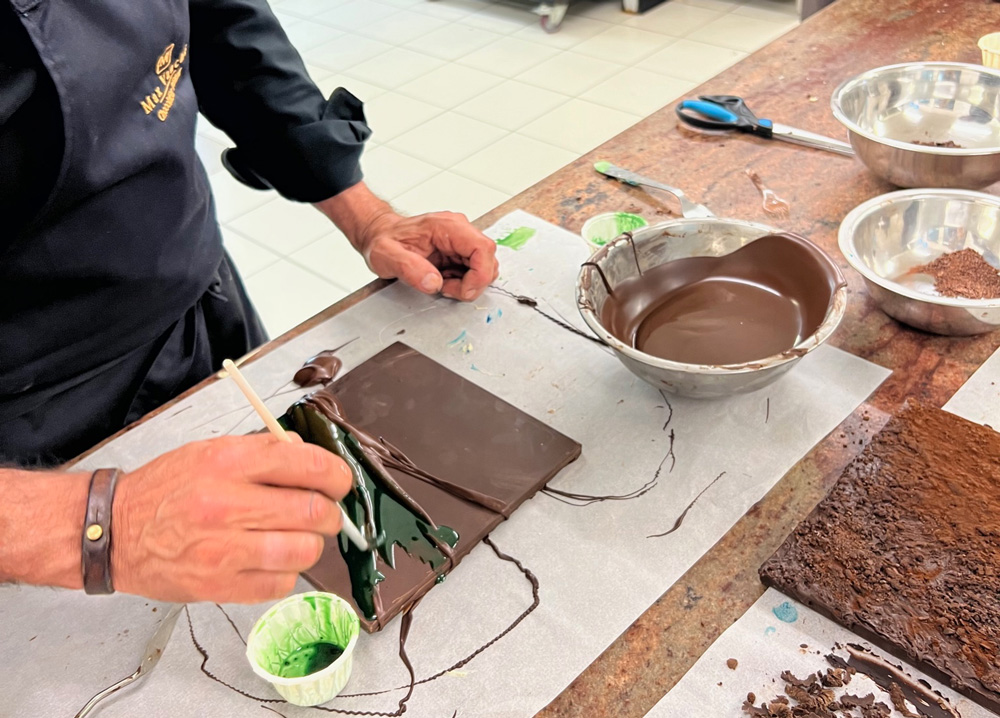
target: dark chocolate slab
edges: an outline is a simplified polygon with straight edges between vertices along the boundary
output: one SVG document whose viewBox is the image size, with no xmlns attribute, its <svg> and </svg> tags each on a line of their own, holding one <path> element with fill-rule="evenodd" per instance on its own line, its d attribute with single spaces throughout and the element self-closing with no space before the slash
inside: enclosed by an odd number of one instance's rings
<svg viewBox="0 0 1000 718">
<path fill-rule="evenodd" d="M 470 502 L 402 472 L 389 469 L 392 475 L 438 524 L 454 528 L 460 536 L 450 570 L 508 515 L 582 453 L 579 444 L 402 343 L 397 342 L 326 388 L 338 398 L 351 424 L 400 448 L 419 468 L 444 480 L 459 484 L 499 500 L 504 510 L 496 512 Z M 394 616 L 407 609 L 434 585 L 435 573 L 426 565 L 396 549 L 396 568 L 392 570 L 379 559 L 379 567 L 386 577 L 379 587 L 384 609 L 378 621 L 361 621 L 367 631 L 381 630 Z M 335 541 L 329 541 L 319 563 L 304 574 L 317 588 L 335 593 L 353 602 L 347 568 Z"/>
<path fill-rule="evenodd" d="M 938 409 L 909 405 L 897 414 L 849 466 L 827 496 L 761 568 L 761 580 L 822 613 L 938 679 L 994 712 L 1000 712 L 1000 434 Z"/>
</svg>

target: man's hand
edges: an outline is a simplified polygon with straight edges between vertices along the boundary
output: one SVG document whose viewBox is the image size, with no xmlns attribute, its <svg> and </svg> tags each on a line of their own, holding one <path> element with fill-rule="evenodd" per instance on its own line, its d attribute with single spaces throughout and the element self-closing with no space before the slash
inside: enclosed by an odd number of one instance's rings
<svg viewBox="0 0 1000 718">
<path fill-rule="evenodd" d="M 341 517 L 337 502 L 352 486 L 349 467 L 338 457 L 320 447 L 299 442 L 286 443 L 268 435 L 220 438 L 186 445 L 120 477 L 113 505 L 112 577 L 116 590 L 172 602 L 203 600 L 222 602 L 259 602 L 285 596 L 293 589 L 298 573 L 314 565 L 322 552 L 325 536 L 333 536 L 340 531 Z"/>
<path fill-rule="evenodd" d="M 361 252 L 372 271 L 384 279 L 397 278 L 425 294 L 440 294 L 467 302 L 480 296 L 499 274 L 495 243 L 473 227 L 463 215 L 447 212 L 432 213 L 410 218 L 401 217 L 360 183 L 317 205 L 346 235 L 354 247 Z"/>
</svg>

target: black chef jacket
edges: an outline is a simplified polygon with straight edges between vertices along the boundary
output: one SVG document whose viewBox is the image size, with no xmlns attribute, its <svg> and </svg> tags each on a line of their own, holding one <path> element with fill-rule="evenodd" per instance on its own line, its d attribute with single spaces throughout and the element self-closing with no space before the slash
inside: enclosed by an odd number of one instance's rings
<svg viewBox="0 0 1000 718">
<path fill-rule="evenodd" d="M 177 343 L 175 354 L 190 354 L 196 344 L 212 340 L 215 319 L 202 317 L 205 298 L 223 307 L 245 300 L 242 287 L 225 260 L 208 183 L 194 149 L 194 120 L 198 110 L 235 141 L 225 163 L 238 179 L 258 188 L 272 188 L 294 201 L 318 201 L 334 195 L 361 180 L 358 159 L 369 133 L 359 101 L 343 89 L 324 99 L 264 0 L 0 0 L 0 460 L 25 460 L 10 437 L 18 433 L 47 432 L 46 406 L 58 408 L 73 426 L 85 427 L 91 415 L 110 412 L 105 395 L 119 393 L 114 411 L 122 415 L 86 442 L 118 428 L 147 375 L 169 375 L 171 359 L 161 357 L 165 344 Z M 184 383 L 166 381 L 176 393 L 199 378 L 184 367 Z M 65 449 L 48 452 L 48 459 L 68 458 Z M 96 377 L 95 392 L 79 390 Z"/>
</svg>

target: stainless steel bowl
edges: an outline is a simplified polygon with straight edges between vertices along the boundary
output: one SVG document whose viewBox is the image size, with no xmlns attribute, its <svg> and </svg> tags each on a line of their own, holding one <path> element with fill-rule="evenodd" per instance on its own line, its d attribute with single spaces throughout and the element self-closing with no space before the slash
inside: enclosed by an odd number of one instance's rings
<svg viewBox="0 0 1000 718">
<path fill-rule="evenodd" d="M 1000 266 L 1000 198 L 989 194 L 963 190 L 915 189 L 888 193 L 863 203 L 850 212 L 839 227 L 839 247 L 850 265 L 862 275 L 872 297 L 886 314 L 913 327 L 934 333 L 960 336 L 984 333 L 1000 327 L 1000 299 L 979 300 L 943 297 L 935 292 L 932 279 L 926 275 L 906 273 L 946 253 L 972 247 L 994 266 Z"/>
<path fill-rule="evenodd" d="M 608 293 L 596 270 L 584 264 L 579 275 L 577 286 L 577 304 L 584 321 L 601 340 L 613 349 L 620 360 L 628 369 L 655 388 L 677 395 L 702 398 L 713 398 L 754 391 L 773 382 L 790 369 L 803 356 L 822 344 L 834 331 L 843 317 L 846 307 L 846 283 L 842 282 L 835 291 L 824 321 L 816 331 L 789 350 L 761 360 L 731 365 L 712 365 L 690 364 L 663 359 L 643 353 L 616 338 L 604 327 L 601 318 Z M 637 275 L 640 267 L 646 269 L 686 257 L 726 255 L 759 238 L 780 231 L 765 225 L 733 219 L 713 218 L 673 220 L 634 231 L 632 241 L 623 236 L 597 251 L 589 260 L 600 267 L 612 286 Z M 840 274 L 832 260 L 828 260 L 839 278 Z"/>
<path fill-rule="evenodd" d="M 847 128 L 850 142 L 860 159 L 872 172 L 901 187 L 936 187 L 980 189 L 1000 180 L 1000 70 L 964 63 L 927 62 L 893 65 L 871 70 L 841 84 L 834 93 L 831 101 L 833 114 Z M 917 140 L 931 142 L 955 142 L 960 148 L 920 146 L 912 143 Z"/>
</svg>

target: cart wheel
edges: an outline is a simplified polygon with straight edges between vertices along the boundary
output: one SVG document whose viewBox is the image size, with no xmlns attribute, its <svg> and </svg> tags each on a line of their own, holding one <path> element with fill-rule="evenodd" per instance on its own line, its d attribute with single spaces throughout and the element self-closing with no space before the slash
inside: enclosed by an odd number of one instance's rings
<svg viewBox="0 0 1000 718">
<path fill-rule="evenodd" d="M 543 30 L 547 33 L 552 34 L 559 30 L 568 10 L 568 4 L 556 4 L 551 7 L 547 13 L 542 15 L 540 19 L 540 23 Z"/>
</svg>

